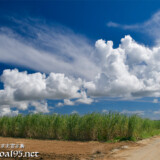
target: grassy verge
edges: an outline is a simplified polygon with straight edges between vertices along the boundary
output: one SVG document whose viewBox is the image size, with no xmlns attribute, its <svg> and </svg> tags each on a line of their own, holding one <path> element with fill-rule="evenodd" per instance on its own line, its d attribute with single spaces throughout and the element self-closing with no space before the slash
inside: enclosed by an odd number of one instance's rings
<svg viewBox="0 0 160 160">
<path fill-rule="evenodd" d="M 49 115 L 44 115 L 40 114 L 28 115 L 25 116 L 19 115 L 15 117 L 0 117 L 0 136 L 14 137 L 31 138 L 46 139 L 69 140 L 89 141 L 92 140 L 104 141 L 117 140 L 115 141 L 124 140 L 135 140 L 144 138 L 160 134 L 160 121 L 156 121 L 148 119 L 144 119 L 140 117 L 135 115 L 131 116 L 128 116 L 117 113 L 99 114 L 101 113 L 91 113 L 93 114 L 88 114 L 81 116 L 77 114 L 69 115 L 55 115 L 57 114 Z"/>
</svg>

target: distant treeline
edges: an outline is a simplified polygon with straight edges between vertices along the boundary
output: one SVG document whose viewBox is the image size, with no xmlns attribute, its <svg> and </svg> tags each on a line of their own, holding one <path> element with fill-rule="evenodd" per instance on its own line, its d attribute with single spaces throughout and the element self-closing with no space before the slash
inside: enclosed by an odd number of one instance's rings
<svg viewBox="0 0 160 160">
<path fill-rule="evenodd" d="M 109 114 L 91 113 L 93 114 L 88 114 L 81 116 L 77 114 L 67 115 L 59 115 L 55 114 L 51 115 L 35 114 L 25 115 L 27 116 L 20 115 L 13 117 L 0 117 L 0 136 L 30 138 L 47 139 L 66 140 L 87 141 L 94 140 L 99 141 L 122 140 L 135 140 L 155 135 L 160 134 L 160 121 L 156 121 L 148 119 L 144 119 L 136 115 L 129 116 L 118 113 L 107 113 Z"/>
</svg>

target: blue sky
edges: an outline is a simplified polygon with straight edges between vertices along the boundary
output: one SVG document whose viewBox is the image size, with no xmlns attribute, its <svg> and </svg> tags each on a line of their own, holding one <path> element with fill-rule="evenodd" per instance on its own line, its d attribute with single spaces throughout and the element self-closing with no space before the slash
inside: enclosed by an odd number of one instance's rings
<svg viewBox="0 0 160 160">
<path fill-rule="evenodd" d="M 98 1 L 2 1 L 0 3 L 0 72 L 1 76 L 0 91 L 0 106 L 1 115 L 15 115 L 19 113 L 41 112 L 46 113 L 55 113 L 68 114 L 75 112 L 82 114 L 93 112 L 98 112 L 117 111 L 126 114 L 137 114 L 143 117 L 155 119 L 159 119 L 160 115 L 160 107 L 159 103 L 160 89 L 160 67 L 159 62 L 160 48 L 160 33 L 159 29 L 160 25 L 160 2 L 156 1 L 120 1 L 116 0 Z"/>
</svg>

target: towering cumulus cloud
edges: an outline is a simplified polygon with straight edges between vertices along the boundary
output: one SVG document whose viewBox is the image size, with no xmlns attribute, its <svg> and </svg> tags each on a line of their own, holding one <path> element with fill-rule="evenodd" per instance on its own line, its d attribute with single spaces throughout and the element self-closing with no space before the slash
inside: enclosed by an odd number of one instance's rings
<svg viewBox="0 0 160 160">
<path fill-rule="evenodd" d="M 4 113 L 8 110 L 12 114 L 18 114 L 18 110 L 26 110 L 30 106 L 36 107 L 34 112 L 49 112 L 48 105 L 46 100 L 64 100 L 64 103 L 57 104 L 57 106 L 69 105 L 73 105 L 77 103 L 83 103 L 90 104 L 95 100 L 92 100 L 96 97 L 118 97 L 124 99 L 128 99 L 146 97 L 160 97 L 160 91 L 160 47 L 149 48 L 143 45 L 137 43 L 128 35 L 121 39 L 121 42 L 118 48 L 113 48 L 113 42 L 111 41 L 97 40 L 94 47 L 90 47 L 92 48 L 91 53 L 87 53 L 87 55 L 92 55 L 90 60 L 88 56 L 86 59 L 90 62 L 89 64 L 82 60 L 80 66 L 84 66 L 86 69 L 90 63 L 97 68 L 98 68 L 90 78 L 83 76 L 88 74 L 88 70 L 83 70 L 83 74 L 74 75 L 73 72 L 62 73 L 58 73 L 50 72 L 49 76 L 40 72 L 29 74 L 26 72 L 20 72 L 16 69 L 12 70 L 4 70 L 2 76 L 1 74 L 1 79 L 4 85 L 4 89 L 0 89 L 0 101 L 1 109 Z M 11 106 L 17 108 L 17 111 L 10 111 Z M 78 70 L 73 67 L 74 73 Z M 94 77 L 92 76 L 97 73 Z"/>
<path fill-rule="evenodd" d="M 155 47 L 151 49 L 137 43 L 129 36 L 124 36 L 126 37 L 121 39 L 121 43 L 117 49 L 113 49 L 113 42 L 111 41 L 106 42 L 102 40 L 98 40 L 96 43 L 96 47 L 99 53 L 103 55 L 104 53 L 104 58 L 102 70 L 92 82 L 88 82 L 84 85 L 88 88 L 88 95 L 93 96 L 106 96 L 126 98 L 148 97 L 148 96 L 152 97 L 156 97 L 160 96 L 160 64 L 157 62 L 159 61 L 160 47 Z"/>
</svg>

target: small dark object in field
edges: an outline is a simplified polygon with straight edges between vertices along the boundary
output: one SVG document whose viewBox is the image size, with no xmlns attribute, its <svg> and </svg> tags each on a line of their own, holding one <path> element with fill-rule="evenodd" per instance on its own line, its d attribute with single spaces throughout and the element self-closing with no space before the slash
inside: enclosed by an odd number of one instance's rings
<svg viewBox="0 0 160 160">
<path fill-rule="evenodd" d="M 101 154 L 101 152 L 102 151 L 98 150 L 94 153 L 97 154 Z"/>
</svg>

